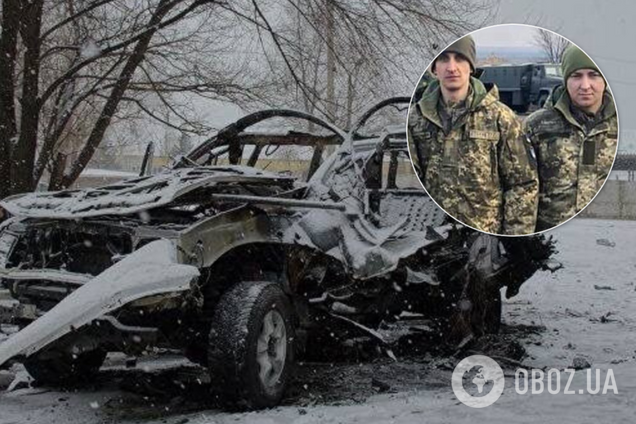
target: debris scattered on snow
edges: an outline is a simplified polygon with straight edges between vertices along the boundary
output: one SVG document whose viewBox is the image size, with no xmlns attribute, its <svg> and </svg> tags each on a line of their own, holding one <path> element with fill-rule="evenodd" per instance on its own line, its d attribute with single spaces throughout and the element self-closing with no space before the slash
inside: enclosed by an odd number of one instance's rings
<svg viewBox="0 0 636 424">
<path fill-rule="evenodd" d="M 565 310 L 565 314 L 574 317 L 584 317 L 585 315 L 586 314 L 570 309 L 571 308 L 566 308 Z"/>
<path fill-rule="evenodd" d="M 578 355 L 573 358 L 572 365 L 571 365 L 575 370 L 579 370 L 586 369 L 591 367 L 591 363 L 589 359 L 581 355 Z"/>
<path fill-rule="evenodd" d="M 618 320 L 613 318 L 609 318 L 609 317 L 614 314 L 612 312 L 608 312 L 602 316 L 597 320 L 602 323 L 617 322 Z M 596 321 L 595 319 L 594 321 Z"/>
<path fill-rule="evenodd" d="M 611 241 L 607 239 L 601 238 L 603 239 L 597 239 L 596 242 L 598 245 L 610 247 L 615 247 L 616 243 Z"/>
<path fill-rule="evenodd" d="M 553 259 L 549 259 L 545 264 L 544 267 L 548 270 L 552 272 L 554 272 L 564 267 L 562 263 L 558 261 Z"/>
<path fill-rule="evenodd" d="M 606 286 L 596 285 L 595 283 L 594 288 L 596 290 L 616 290 L 612 287 L 610 286 Z"/>
<path fill-rule="evenodd" d="M 372 378 L 372 387 L 379 393 L 383 393 L 389 391 L 391 388 L 391 386 L 385 382 L 380 380 L 376 378 Z"/>
</svg>

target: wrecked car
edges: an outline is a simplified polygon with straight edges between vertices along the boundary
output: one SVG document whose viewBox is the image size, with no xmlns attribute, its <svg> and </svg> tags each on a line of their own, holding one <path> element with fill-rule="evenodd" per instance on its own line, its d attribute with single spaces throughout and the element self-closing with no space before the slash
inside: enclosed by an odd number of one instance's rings
<svg viewBox="0 0 636 424">
<path fill-rule="evenodd" d="M 298 356 L 306 355 L 316 340 L 365 337 L 388 349 L 393 341 L 386 329 L 396 323 L 426 324 L 455 343 L 498 329 L 501 313 L 501 289 L 505 286 L 509 297 L 537 270 L 544 267 L 554 248 L 544 237 L 497 238 L 475 232 L 454 222 L 430 200 L 415 178 L 408 156 L 404 120 L 409 98 L 392 98 L 369 109 L 348 132 L 306 113 L 289 110 L 262 111 L 247 116 L 218 132 L 163 172 L 93 189 L 17 195 L 0 202 L 12 217 L 0 226 L 0 283 L 14 300 L 0 306 L 0 322 L 15 324 L 21 329 L 0 345 L 0 366 L 10 360 L 23 362 L 30 375 L 46 385 L 91 378 L 99 369 L 109 351 L 140 355 L 154 345 L 174 348 L 208 368 L 215 397 L 228 404 L 251 408 L 272 407 L 281 400 Z M 282 119 L 304 122 L 304 131 L 253 131 L 261 124 Z M 385 124 L 379 117 L 388 110 L 399 116 L 398 125 Z"/>
</svg>

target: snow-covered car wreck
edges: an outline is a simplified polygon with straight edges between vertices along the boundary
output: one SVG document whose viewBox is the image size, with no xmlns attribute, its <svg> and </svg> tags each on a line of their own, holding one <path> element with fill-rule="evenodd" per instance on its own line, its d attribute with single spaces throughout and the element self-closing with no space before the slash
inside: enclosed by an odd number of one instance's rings
<svg viewBox="0 0 636 424">
<path fill-rule="evenodd" d="M 327 334 L 339 341 L 352 336 L 373 338 L 378 344 L 391 344 L 380 329 L 391 323 L 423 319 L 454 340 L 497 330 L 501 311 L 500 289 L 505 286 L 509 297 L 537 270 L 544 267 L 554 247 L 545 237 L 499 238 L 483 235 L 450 221 L 417 184 L 405 183 L 402 171 L 411 172 L 404 124 L 366 133 L 368 125 L 382 110 L 407 107 L 408 98 L 395 98 L 372 107 L 347 133 L 311 115 L 289 110 L 259 111 L 235 122 L 179 160 L 167 171 L 95 189 L 17 195 L 0 203 L 12 217 L 0 226 L 0 275 L 2 287 L 15 300 L 0 305 L 0 322 L 14 324 L 21 329 L 0 345 L 0 364 L 20 360 L 35 379 L 49 385 L 87 378 L 97 372 L 109 351 L 139 355 L 151 345 L 181 349 L 187 357 L 208 367 L 215 395 L 225 402 L 250 408 L 271 407 L 281 400 L 297 356 L 304 354 L 308 342 Z M 312 123 L 313 131 L 273 133 L 249 131 L 257 123 L 283 118 Z M 282 154 L 289 146 L 302 146 L 305 157 L 288 159 L 288 169 L 280 169 Z"/>
</svg>

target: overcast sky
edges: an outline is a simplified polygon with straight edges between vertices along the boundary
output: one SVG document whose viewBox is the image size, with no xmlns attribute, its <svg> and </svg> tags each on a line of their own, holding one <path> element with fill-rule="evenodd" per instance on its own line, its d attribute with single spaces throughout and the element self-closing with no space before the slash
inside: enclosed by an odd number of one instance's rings
<svg viewBox="0 0 636 424">
<path fill-rule="evenodd" d="M 535 47 L 534 38 L 538 30 L 534 27 L 517 24 L 515 25 L 500 25 L 479 30 L 472 34 L 478 47 Z"/>
</svg>

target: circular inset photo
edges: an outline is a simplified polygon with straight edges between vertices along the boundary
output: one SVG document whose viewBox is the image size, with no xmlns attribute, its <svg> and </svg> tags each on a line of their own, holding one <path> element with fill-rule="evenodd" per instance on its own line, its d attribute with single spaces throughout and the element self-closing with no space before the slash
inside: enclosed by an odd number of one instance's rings
<svg viewBox="0 0 636 424">
<path fill-rule="evenodd" d="M 407 125 L 409 152 L 419 180 L 431 198 L 450 216 L 465 225 L 489 234 L 521 236 L 549 230 L 573 218 L 593 200 L 608 178 L 618 147 L 618 114 L 608 82 L 595 62 L 579 46 L 551 31 L 530 25 L 508 24 L 484 28 L 458 39 L 441 51 L 424 72 L 412 96 Z"/>
</svg>

